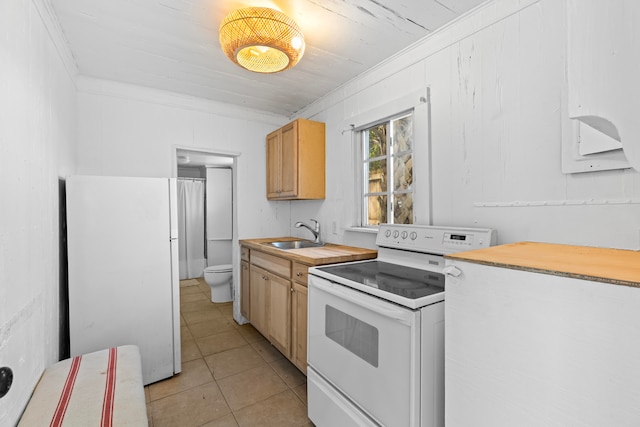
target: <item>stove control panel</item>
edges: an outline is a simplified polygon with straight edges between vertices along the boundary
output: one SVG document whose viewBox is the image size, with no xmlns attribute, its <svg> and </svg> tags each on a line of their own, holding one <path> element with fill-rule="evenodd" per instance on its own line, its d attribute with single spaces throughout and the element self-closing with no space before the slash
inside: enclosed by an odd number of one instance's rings
<svg viewBox="0 0 640 427">
<path fill-rule="evenodd" d="M 494 229 L 429 226 L 423 225 L 402 225 L 382 224 L 379 229 L 376 241 L 376 246 L 425 253 L 446 254 L 488 247 L 496 244 L 497 234 Z"/>
</svg>

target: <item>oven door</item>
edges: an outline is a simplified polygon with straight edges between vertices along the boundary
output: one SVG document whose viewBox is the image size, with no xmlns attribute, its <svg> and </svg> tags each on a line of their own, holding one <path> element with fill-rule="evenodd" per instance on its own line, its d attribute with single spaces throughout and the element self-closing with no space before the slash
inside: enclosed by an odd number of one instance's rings
<svg viewBox="0 0 640 427">
<path fill-rule="evenodd" d="M 375 421 L 386 426 L 414 426 L 419 424 L 420 372 L 419 361 L 420 341 L 420 313 L 397 305 L 316 276 L 309 275 L 308 314 L 308 364 L 326 380 Z M 311 414 L 314 403 L 310 395 L 309 406 Z"/>
</svg>

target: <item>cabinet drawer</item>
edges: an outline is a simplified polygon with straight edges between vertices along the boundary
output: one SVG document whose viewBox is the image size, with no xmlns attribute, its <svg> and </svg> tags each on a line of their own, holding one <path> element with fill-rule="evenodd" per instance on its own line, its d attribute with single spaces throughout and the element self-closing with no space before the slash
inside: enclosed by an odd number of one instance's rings
<svg viewBox="0 0 640 427">
<path fill-rule="evenodd" d="M 241 249 L 241 260 L 246 261 L 248 262 L 250 259 L 250 249 L 246 247 L 242 246 Z"/>
<path fill-rule="evenodd" d="M 300 263 L 294 262 L 293 265 L 293 280 L 307 287 L 308 275 L 308 270 L 309 266 Z"/>
<path fill-rule="evenodd" d="M 265 253 L 253 250 L 251 254 L 251 264 L 261 267 L 285 278 L 289 279 L 291 274 L 291 261 Z"/>
</svg>

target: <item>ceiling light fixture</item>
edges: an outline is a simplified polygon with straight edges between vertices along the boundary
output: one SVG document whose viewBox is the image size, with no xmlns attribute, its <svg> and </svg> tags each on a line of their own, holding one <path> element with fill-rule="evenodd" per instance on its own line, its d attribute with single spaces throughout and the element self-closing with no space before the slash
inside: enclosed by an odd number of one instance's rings
<svg viewBox="0 0 640 427">
<path fill-rule="evenodd" d="M 293 20 L 283 13 L 273 9 L 262 7 L 249 7 L 233 11 L 222 21 L 219 32 L 219 39 L 223 51 L 233 62 L 248 70 L 261 73 L 273 73 L 285 70 L 295 66 L 302 57 L 305 49 L 304 37 L 299 27 Z"/>
</svg>

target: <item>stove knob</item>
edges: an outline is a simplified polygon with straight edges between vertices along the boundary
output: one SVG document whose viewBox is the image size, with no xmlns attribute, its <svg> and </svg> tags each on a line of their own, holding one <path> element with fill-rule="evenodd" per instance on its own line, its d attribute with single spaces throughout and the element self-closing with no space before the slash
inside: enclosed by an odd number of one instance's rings
<svg viewBox="0 0 640 427">
<path fill-rule="evenodd" d="M 385 235 L 387 237 L 389 237 L 391 235 L 391 231 L 390 230 L 386 230 Z"/>
<path fill-rule="evenodd" d="M 396 238 L 399 236 L 399 231 L 395 230 L 393 233 L 393 237 Z"/>
<path fill-rule="evenodd" d="M 406 239 L 408 235 L 409 234 L 405 231 L 403 231 L 401 237 L 402 235 L 402 239 Z"/>
<path fill-rule="evenodd" d="M 410 235 L 410 239 L 412 240 L 416 240 L 417 236 L 417 233 L 416 232 L 412 232 Z"/>
</svg>

